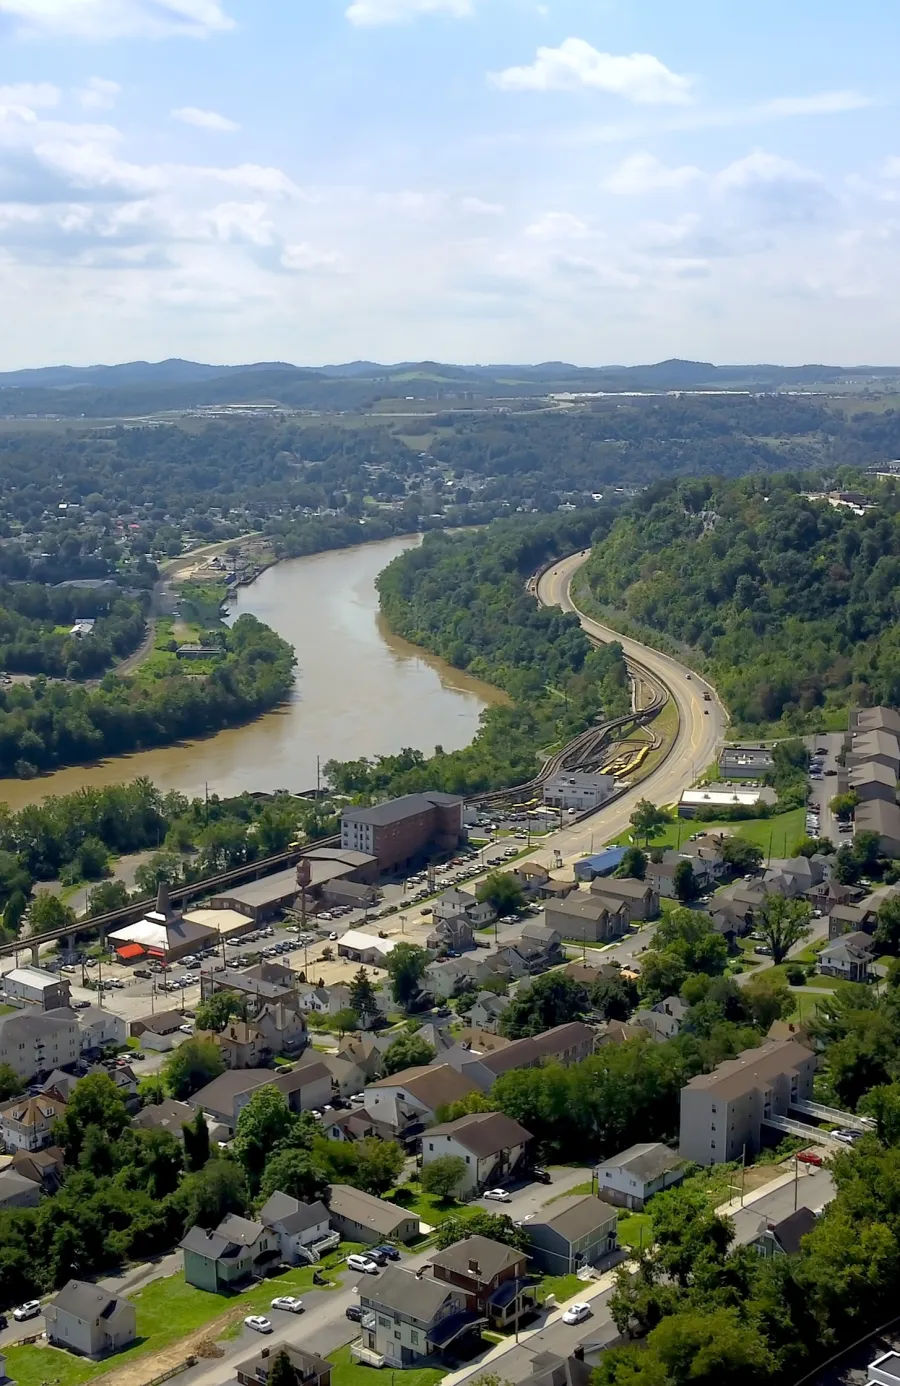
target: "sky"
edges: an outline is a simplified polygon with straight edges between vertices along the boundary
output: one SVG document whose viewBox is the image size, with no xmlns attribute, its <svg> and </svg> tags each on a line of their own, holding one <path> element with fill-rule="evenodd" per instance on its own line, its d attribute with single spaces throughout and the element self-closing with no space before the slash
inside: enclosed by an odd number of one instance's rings
<svg viewBox="0 0 900 1386">
<path fill-rule="evenodd" d="M 708 0 L 332 0 L 0 0 L 0 368 L 180 357 L 220 363 L 281 359 L 312 366 L 356 359 L 627 364 L 677 357 L 728 362 L 900 364 L 900 127 L 897 120 L 900 7 L 881 0 L 758 0 L 750 7 Z"/>
</svg>

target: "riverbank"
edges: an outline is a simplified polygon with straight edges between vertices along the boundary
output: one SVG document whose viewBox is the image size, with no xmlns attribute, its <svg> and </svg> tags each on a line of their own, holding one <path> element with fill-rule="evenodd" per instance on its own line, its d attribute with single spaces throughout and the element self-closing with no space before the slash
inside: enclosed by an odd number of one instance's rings
<svg viewBox="0 0 900 1386">
<path fill-rule="evenodd" d="M 51 796 L 147 776 L 164 791 L 175 790 L 193 796 L 208 791 L 228 797 L 247 791 L 304 790 L 316 785 L 317 765 L 331 758 L 345 760 L 399 752 L 405 746 L 460 748 L 472 743 L 484 708 L 503 703 L 506 695 L 392 634 L 379 615 L 375 579 L 396 555 L 420 544 L 420 535 L 407 535 L 274 564 L 249 588 L 242 588 L 229 621 L 248 611 L 296 648 L 298 663 L 296 683 L 281 706 L 243 725 L 211 736 L 65 769 L 30 781 L 0 780 L 0 799 L 16 810 Z"/>
</svg>

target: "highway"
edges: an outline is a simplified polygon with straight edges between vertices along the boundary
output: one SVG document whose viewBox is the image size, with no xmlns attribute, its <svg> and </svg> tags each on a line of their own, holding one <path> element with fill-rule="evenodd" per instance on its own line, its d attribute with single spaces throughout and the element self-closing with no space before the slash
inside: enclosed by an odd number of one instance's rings
<svg viewBox="0 0 900 1386">
<path fill-rule="evenodd" d="M 602 642 L 619 641 L 630 661 L 647 669 L 667 687 L 679 712 L 679 729 L 670 754 L 641 784 L 580 824 L 564 830 L 547 840 L 547 847 L 534 853 L 535 859 L 552 865 L 554 849 L 560 851 L 565 862 L 573 862 L 628 829 L 630 817 L 638 801 L 646 798 L 657 804 L 673 804 L 716 757 L 729 719 L 712 686 L 672 657 L 641 644 L 585 616 L 573 603 L 570 590 L 573 577 L 588 556 L 584 552 L 561 561 L 543 575 L 538 584 L 538 597 L 544 605 L 561 607 L 578 615 L 586 634 Z M 711 694 L 711 702 L 704 701 L 704 692 Z"/>
</svg>

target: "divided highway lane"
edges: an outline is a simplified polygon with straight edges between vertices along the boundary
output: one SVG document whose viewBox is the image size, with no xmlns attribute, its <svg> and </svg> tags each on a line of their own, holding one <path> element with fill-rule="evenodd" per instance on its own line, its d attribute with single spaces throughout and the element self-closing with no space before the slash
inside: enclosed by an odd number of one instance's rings
<svg viewBox="0 0 900 1386">
<path fill-rule="evenodd" d="M 716 757 L 725 734 L 728 718 L 712 686 L 672 657 L 647 647 L 585 616 L 573 603 L 570 590 L 574 575 L 588 556 L 582 552 L 558 563 L 543 575 L 538 584 L 538 597 L 546 606 L 557 606 L 578 615 L 585 633 L 602 642 L 619 641 L 629 659 L 643 666 L 666 686 L 678 708 L 680 725 L 674 746 L 666 760 L 642 783 L 581 824 L 563 831 L 550 839 L 550 850 L 535 853 L 536 858 L 552 865 L 552 847 L 561 851 L 565 860 L 574 861 L 629 828 L 629 818 L 639 800 L 646 798 L 658 804 L 673 804 Z M 712 694 L 710 703 L 703 699 L 706 692 Z"/>
</svg>

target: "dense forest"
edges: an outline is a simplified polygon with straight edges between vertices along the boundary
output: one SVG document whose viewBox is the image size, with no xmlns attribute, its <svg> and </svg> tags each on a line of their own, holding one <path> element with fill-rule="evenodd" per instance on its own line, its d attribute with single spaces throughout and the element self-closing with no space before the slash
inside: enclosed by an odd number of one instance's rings
<svg viewBox="0 0 900 1386">
<path fill-rule="evenodd" d="M 877 489 L 877 504 L 863 515 L 804 497 L 790 476 L 762 476 L 731 482 L 712 479 L 656 485 L 641 496 L 595 549 L 586 574 L 594 599 L 604 608 L 647 632 L 661 632 L 709 672 L 741 728 L 755 729 L 778 722 L 795 731 L 820 724 L 824 710 L 843 707 L 851 700 L 900 703 L 900 502 L 891 483 Z"/>
<path fill-rule="evenodd" d="M 224 655 L 210 674 L 199 675 L 180 669 L 154 680 L 129 681 L 108 673 L 97 688 L 52 682 L 40 675 L 29 686 L 19 685 L 0 691 L 0 776 L 30 777 L 45 770 L 209 734 L 251 718 L 276 705 L 291 688 L 295 659 L 291 647 L 251 615 L 243 615 L 222 636 Z"/>
<path fill-rule="evenodd" d="M 325 765 L 326 775 L 336 789 L 343 793 L 382 795 L 434 788 L 467 794 L 522 782 L 534 775 L 540 751 L 571 739 L 601 714 L 618 715 L 631 706 L 627 674 L 619 645 L 592 650 L 575 616 L 540 608 L 525 590 L 526 579 L 541 563 L 585 545 L 598 524 L 608 529 L 613 511 L 562 515 L 541 521 L 521 519 L 501 521 L 475 533 L 429 535 L 421 548 L 398 557 L 378 578 L 382 608 L 394 631 L 508 692 L 511 704 L 489 708 L 482 716 L 480 729 L 471 747 L 449 754 L 438 749 L 429 760 L 421 750 L 406 750 L 399 756 Z"/>
<path fill-rule="evenodd" d="M 55 588 L 32 583 L 0 586 L 0 668 L 11 673 L 43 674 L 75 680 L 100 676 L 114 663 L 131 653 L 141 642 L 145 628 L 146 597 L 130 598 L 94 589 Z M 70 634 L 75 621 L 92 618 L 97 622 L 89 635 L 81 637 Z"/>
</svg>

